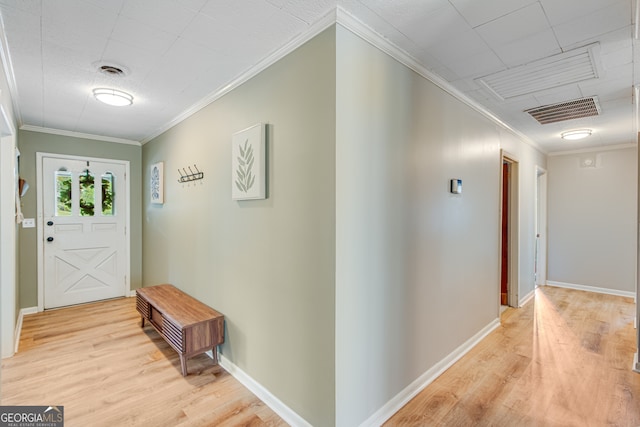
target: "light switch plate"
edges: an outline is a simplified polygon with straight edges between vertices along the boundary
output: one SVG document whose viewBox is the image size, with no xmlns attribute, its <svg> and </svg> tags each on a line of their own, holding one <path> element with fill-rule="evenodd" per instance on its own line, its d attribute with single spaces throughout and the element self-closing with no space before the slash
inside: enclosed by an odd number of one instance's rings
<svg viewBox="0 0 640 427">
<path fill-rule="evenodd" d="M 24 218 L 22 222 L 22 227 L 25 228 L 35 228 L 35 219 L 33 218 Z"/>
</svg>

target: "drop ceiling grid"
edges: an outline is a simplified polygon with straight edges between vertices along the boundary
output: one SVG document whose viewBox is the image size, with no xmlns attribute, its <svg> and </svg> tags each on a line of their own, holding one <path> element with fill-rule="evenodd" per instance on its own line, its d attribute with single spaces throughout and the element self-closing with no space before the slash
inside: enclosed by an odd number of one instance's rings
<svg viewBox="0 0 640 427">
<path fill-rule="evenodd" d="M 476 27 L 504 16 L 537 2 L 537 0 L 485 0 L 481 1 L 475 0 L 449 0 L 458 11 L 472 27 Z"/>
<path fill-rule="evenodd" d="M 479 35 L 491 46 L 498 46 L 529 37 L 541 32 L 547 31 L 550 27 L 545 14 L 539 3 L 534 3 L 524 8 L 516 11 L 480 26 L 475 29 Z"/>
</svg>

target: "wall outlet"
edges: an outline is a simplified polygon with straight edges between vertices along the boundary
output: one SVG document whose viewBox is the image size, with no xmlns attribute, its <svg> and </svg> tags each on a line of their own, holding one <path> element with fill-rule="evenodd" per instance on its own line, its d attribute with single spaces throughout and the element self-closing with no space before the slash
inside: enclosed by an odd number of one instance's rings
<svg viewBox="0 0 640 427">
<path fill-rule="evenodd" d="M 25 228 L 35 228 L 35 219 L 33 218 L 24 218 L 22 222 L 22 227 Z"/>
</svg>

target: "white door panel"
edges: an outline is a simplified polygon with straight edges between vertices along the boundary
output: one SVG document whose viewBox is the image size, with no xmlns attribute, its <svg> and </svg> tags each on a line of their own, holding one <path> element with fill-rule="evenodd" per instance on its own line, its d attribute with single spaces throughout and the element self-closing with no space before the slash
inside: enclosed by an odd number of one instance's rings
<svg viewBox="0 0 640 427">
<path fill-rule="evenodd" d="M 123 164 L 104 161 L 85 161 L 53 157 L 43 157 L 42 173 L 44 260 L 44 309 L 52 308 L 123 296 L 126 292 L 126 225 L 125 168 Z"/>
</svg>

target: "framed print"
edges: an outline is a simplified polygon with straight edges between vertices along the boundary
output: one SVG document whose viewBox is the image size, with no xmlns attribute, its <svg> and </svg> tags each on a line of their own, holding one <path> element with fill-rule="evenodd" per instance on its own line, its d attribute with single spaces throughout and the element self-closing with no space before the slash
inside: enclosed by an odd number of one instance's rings
<svg viewBox="0 0 640 427">
<path fill-rule="evenodd" d="M 232 200 L 246 200 L 265 199 L 266 195 L 265 132 L 265 124 L 258 124 L 244 130 L 236 133 L 232 137 Z"/>
<path fill-rule="evenodd" d="M 163 162 L 158 162 L 151 165 L 150 182 L 150 202 L 154 204 L 164 204 L 164 171 L 163 173 L 164 166 Z"/>
</svg>

